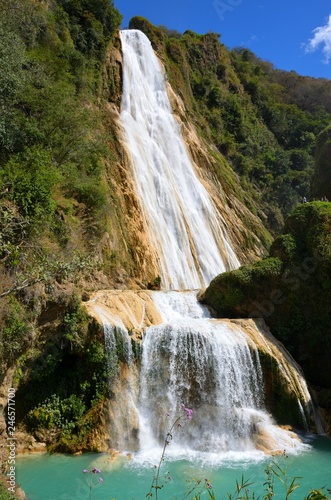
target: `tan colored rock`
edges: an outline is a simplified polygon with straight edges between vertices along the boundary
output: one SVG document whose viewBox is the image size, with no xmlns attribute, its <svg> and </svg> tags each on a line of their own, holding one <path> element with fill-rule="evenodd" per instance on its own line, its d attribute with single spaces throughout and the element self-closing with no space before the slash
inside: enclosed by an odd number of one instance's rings
<svg viewBox="0 0 331 500">
<path fill-rule="evenodd" d="M 234 191 L 226 188 L 215 173 L 220 167 L 211 153 L 212 148 L 215 154 L 221 157 L 220 153 L 212 146 L 208 145 L 199 135 L 193 123 L 187 119 L 187 113 L 183 101 L 173 90 L 168 81 L 167 89 L 171 105 L 175 116 L 181 127 L 181 131 L 191 160 L 200 181 L 208 192 L 212 199 L 214 204 L 225 224 L 231 245 L 242 264 L 252 262 L 263 255 L 265 250 L 263 245 L 256 234 L 263 232 L 263 226 L 261 220 L 253 214 L 235 194 Z M 256 228 L 256 231 L 249 230 L 244 221 L 250 221 L 250 226 Z M 226 258 L 227 253 L 223 242 L 220 243 L 222 252 Z M 236 174 L 231 171 L 231 175 L 235 180 Z M 251 245 L 246 245 L 249 238 Z M 239 177 L 237 183 L 238 187 L 240 183 Z"/>
<path fill-rule="evenodd" d="M 253 349 L 257 349 L 266 354 L 278 364 L 282 376 L 286 382 L 287 390 L 295 395 L 299 399 L 303 400 L 307 405 L 311 405 L 311 397 L 301 369 L 290 354 L 285 348 L 282 343 L 277 340 L 270 332 L 263 319 L 234 319 L 228 320 L 224 319 L 220 321 L 226 321 L 234 328 L 240 327 L 244 330 Z"/>
<path fill-rule="evenodd" d="M 19 487 L 17 487 L 15 493 L 15 497 L 20 500 L 27 500 L 27 498 L 25 492 Z"/>
<path fill-rule="evenodd" d="M 278 435 L 277 431 L 277 427 L 273 427 L 273 432 L 268 431 L 268 429 L 261 427 L 258 431 L 255 437 L 255 444 L 257 449 L 267 454 L 274 456 L 284 454 L 285 456 L 287 451 L 296 447 L 297 443 L 301 441 L 297 434 L 291 431 L 285 429 L 281 427 L 278 428 L 280 432 Z"/>
<path fill-rule="evenodd" d="M 92 296 L 91 300 L 85 303 L 87 309 L 89 314 L 102 324 L 104 319 L 114 326 L 123 326 L 129 331 L 134 333 L 135 337 L 139 338 L 145 328 L 151 325 L 156 325 L 162 323 L 162 319 L 153 301 L 151 291 L 133 290 L 104 290 L 98 292 Z"/>
</svg>

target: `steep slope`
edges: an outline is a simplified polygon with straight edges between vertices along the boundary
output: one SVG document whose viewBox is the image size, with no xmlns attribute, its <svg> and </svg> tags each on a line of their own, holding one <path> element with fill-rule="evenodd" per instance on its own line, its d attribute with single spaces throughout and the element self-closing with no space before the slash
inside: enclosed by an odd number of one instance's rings
<svg viewBox="0 0 331 500">
<path fill-rule="evenodd" d="M 316 148 L 316 160 L 313 178 L 312 177 L 311 192 L 313 199 L 324 199 L 331 200 L 331 165 L 330 161 L 331 155 L 331 126 L 329 126 L 318 136 Z"/>
</svg>

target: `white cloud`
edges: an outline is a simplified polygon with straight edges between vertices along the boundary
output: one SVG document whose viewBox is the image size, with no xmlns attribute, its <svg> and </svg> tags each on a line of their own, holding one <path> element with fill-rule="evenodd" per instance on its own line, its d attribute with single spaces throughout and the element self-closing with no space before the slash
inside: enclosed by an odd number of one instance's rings
<svg viewBox="0 0 331 500">
<path fill-rule="evenodd" d="M 328 64 L 331 58 L 331 15 L 329 15 L 328 22 L 325 26 L 318 27 L 312 31 L 314 35 L 308 42 L 305 46 L 305 52 L 308 53 L 314 52 L 322 46 L 322 51 L 324 55 L 324 63 Z"/>
</svg>

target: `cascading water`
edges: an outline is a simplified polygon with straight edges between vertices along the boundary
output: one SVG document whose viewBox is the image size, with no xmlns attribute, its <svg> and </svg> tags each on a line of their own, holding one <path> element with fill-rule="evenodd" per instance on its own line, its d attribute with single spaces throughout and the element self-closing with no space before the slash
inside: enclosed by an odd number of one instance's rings
<svg viewBox="0 0 331 500">
<path fill-rule="evenodd" d="M 139 30 L 126 30 L 121 32 L 121 38 L 123 54 L 123 90 L 121 119 L 127 139 L 127 144 L 131 157 L 137 191 L 151 242 L 158 256 L 162 289 L 194 289 L 206 287 L 214 277 L 221 272 L 239 267 L 239 262 L 228 240 L 224 223 L 221 216 L 215 209 L 208 193 L 197 177 L 181 134 L 180 126 L 173 116 L 166 88 L 164 73 L 147 37 Z"/>
<path fill-rule="evenodd" d="M 106 358 L 108 373 L 115 368 L 119 363 L 118 354 L 119 350 L 121 352 L 121 356 L 126 363 L 130 364 L 133 358 L 132 346 L 131 339 L 120 317 L 112 315 L 110 312 L 95 304 L 94 310 L 101 320 L 102 321 L 104 334 L 107 359 Z"/>
<path fill-rule="evenodd" d="M 270 372 L 286 389 L 284 402 L 292 414 L 301 414 L 301 427 L 306 431 L 312 416 L 310 395 L 299 368 L 291 357 L 263 326 L 252 320 L 232 320 L 212 319 L 207 309 L 198 302 L 196 291 L 177 292 L 127 291 L 100 291 L 87 305 L 90 314 L 103 323 L 110 364 L 110 372 L 114 373 L 114 361 L 118 375 L 112 380 L 111 429 L 111 448 L 131 450 L 141 450 L 139 456 L 149 460 L 159 454 L 165 436 L 182 403 L 194 409 L 194 417 L 182 433 L 176 432 L 175 444 L 171 448 L 175 455 L 202 453 L 221 454 L 232 452 L 251 452 L 256 449 L 267 452 L 299 450 L 302 444 L 294 434 L 276 426 L 273 420 L 265 410 L 264 377 L 266 366 L 278 366 L 278 373 Z M 137 363 L 134 359 L 130 344 L 132 336 L 137 340 L 142 337 Z M 263 356 L 263 372 L 260 363 L 260 352 Z M 120 349 L 121 359 L 115 354 Z"/>
<path fill-rule="evenodd" d="M 183 433 L 176 437 L 176 443 L 181 449 L 220 453 L 230 451 L 247 451 L 256 449 L 257 441 L 265 440 L 262 446 L 271 451 L 275 449 L 293 449 L 299 445 L 299 441 L 285 431 L 276 427 L 264 408 L 262 374 L 257 347 L 240 328 L 232 326 L 222 321 L 211 319 L 207 310 L 198 303 L 195 292 L 154 292 L 154 301 L 163 317 L 163 324 L 147 328 L 144 338 L 140 384 L 140 447 L 142 452 L 152 450 L 163 440 L 169 425 L 167 414 L 172 409 L 179 409 L 182 402 L 194 409 L 194 417 Z"/>
<path fill-rule="evenodd" d="M 258 358 L 252 356 L 245 337 L 241 332 L 231 332 L 226 326 L 207 319 L 207 312 L 196 302 L 194 311 L 193 306 L 194 293 L 174 297 L 169 294 L 156 294 L 155 300 L 164 316 L 165 323 L 148 329 L 144 341 L 141 375 L 141 405 L 146 420 L 152 423 L 152 439 L 160 433 L 161 440 L 167 424 L 166 413 L 173 408 L 180 408 L 180 403 L 184 402 L 195 410 L 194 420 L 185 434 L 185 441 L 191 448 L 206 451 L 214 450 L 239 449 L 251 439 L 251 424 L 250 411 L 260 409 L 259 392 L 261 371 L 258 362 Z M 145 436 L 142 441 L 143 447 L 152 445 Z"/>
<path fill-rule="evenodd" d="M 169 427 L 166 414 L 184 403 L 193 407 L 195 417 L 182 435 L 178 437 L 177 444 L 182 449 L 209 452 L 219 452 L 259 449 L 269 450 L 296 448 L 300 442 L 289 433 L 276 427 L 264 408 L 262 375 L 257 346 L 240 327 L 211 319 L 207 310 L 198 303 L 195 292 L 153 292 L 153 299 L 162 319 L 143 327 L 145 307 L 139 309 L 143 315 L 129 323 L 143 332 L 139 395 L 136 402 L 139 421 L 140 451 L 149 453 L 160 446 Z M 192 290 L 204 287 L 219 273 L 239 266 L 239 262 L 229 242 L 224 221 L 214 206 L 209 194 L 198 178 L 181 135 L 180 126 L 173 116 L 167 93 L 164 72 L 146 36 L 138 30 L 126 30 L 121 32 L 123 56 L 123 93 L 121 119 L 132 164 L 136 187 L 148 235 L 158 257 L 162 288 L 166 290 Z M 125 315 L 132 318 L 131 309 Z M 114 325 L 121 320 L 117 316 Z"/>
<path fill-rule="evenodd" d="M 112 439 L 112 446 L 118 449 L 135 449 L 135 429 L 138 425 L 138 416 L 136 406 L 136 395 L 137 391 L 136 380 L 136 368 L 132 365 L 133 358 L 132 343 L 128 331 L 120 317 L 111 313 L 108 309 L 92 301 L 92 308 L 96 316 L 102 322 L 105 340 L 106 360 L 107 370 L 108 374 L 109 388 L 116 400 L 116 404 L 110 415 Z M 120 386 L 117 385 L 115 380 L 120 381 Z"/>
</svg>

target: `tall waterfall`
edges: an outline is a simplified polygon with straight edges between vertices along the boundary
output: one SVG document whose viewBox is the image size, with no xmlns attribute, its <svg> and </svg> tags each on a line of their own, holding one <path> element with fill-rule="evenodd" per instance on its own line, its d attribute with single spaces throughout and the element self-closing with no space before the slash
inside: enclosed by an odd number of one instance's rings
<svg viewBox="0 0 331 500">
<path fill-rule="evenodd" d="M 139 30 L 126 30 L 121 32 L 121 37 L 123 56 L 123 90 L 121 119 L 127 138 L 127 143 L 131 158 L 138 195 L 151 242 L 158 257 L 162 289 L 194 289 L 206 287 L 214 277 L 221 272 L 239 267 L 239 262 L 229 242 L 222 217 L 215 209 L 207 191 L 198 179 L 181 135 L 180 125 L 173 116 L 167 92 L 164 73 L 147 37 Z"/>
<path fill-rule="evenodd" d="M 269 451 L 296 448 L 300 442 L 293 434 L 277 427 L 265 410 L 262 372 L 258 352 L 265 352 L 265 343 L 272 359 L 276 358 L 277 346 L 261 332 L 252 320 L 247 320 L 246 329 L 232 322 L 212 319 L 205 307 L 198 303 L 195 290 L 204 287 L 220 272 L 238 267 L 239 262 L 229 242 L 224 221 L 214 206 L 209 194 L 198 178 L 181 135 L 180 126 L 173 116 L 167 93 L 164 72 L 146 36 L 138 30 L 121 31 L 123 55 L 123 94 L 121 118 L 131 159 L 137 192 L 148 235 L 158 257 L 161 281 L 164 292 L 128 291 L 100 292 L 89 305 L 93 314 L 103 321 L 108 338 L 108 350 L 111 356 L 114 348 L 116 331 L 122 332 L 124 341 L 142 338 L 142 353 L 140 363 L 131 363 L 132 352 L 128 350 L 127 372 L 123 379 L 114 384 L 113 393 L 117 391 L 112 420 L 126 425 L 115 432 L 122 437 L 127 434 L 133 439 L 138 434 L 141 452 L 158 449 L 169 427 L 168 413 L 184 404 L 192 407 L 194 414 L 192 422 L 175 442 L 183 449 L 201 452 L 222 452 L 260 449 Z M 298 412 L 310 399 L 308 392 L 297 376 L 294 391 L 298 398 Z M 132 415 L 131 432 L 126 415 Z M 138 379 L 137 367 L 140 367 L 139 384 L 133 381 Z M 127 400 L 122 396 L 126 390 L 128 395 Z M 103 307 L 98 311 L 98 299 Z M 291 364 L 290 360 L 284 359 L 284 363 Z"/>
</svg>

